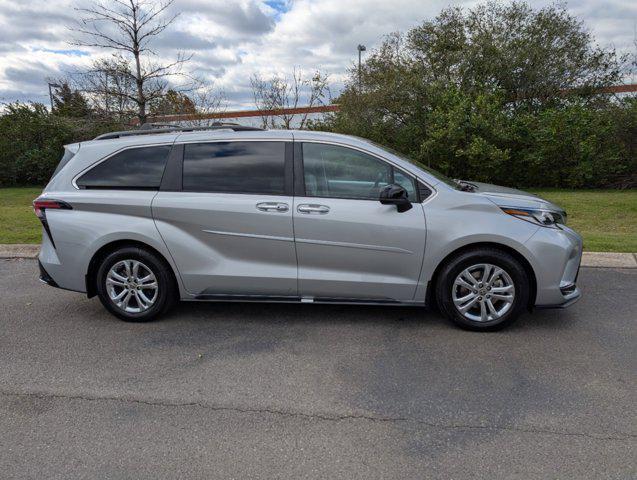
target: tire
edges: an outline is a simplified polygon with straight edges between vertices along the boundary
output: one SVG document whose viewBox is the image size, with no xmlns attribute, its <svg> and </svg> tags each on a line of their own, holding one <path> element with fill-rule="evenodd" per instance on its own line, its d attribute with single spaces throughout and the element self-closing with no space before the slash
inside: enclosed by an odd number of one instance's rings
<svg viewBox="0 0 637 480">
<path fill-rule="evenodd" d="M 477 331 L 496 331 L 508 326 L 518 318 L 528 304 L 530 285 L 528 275 L 521 263 L 510 254 L 497 249 L 482 248 L 464 252 L 449 260 L 440 271 L 436 285 L 436 300 L 440 310 L 447 318 L 462 328 Z"/>
<path fill-rule="evenodd" d="M 96 277 L 96 286 L 97 294 L 101 302 L 108 311 L 122 320 L 130 322 L 145 322 L 153 320 L 168 311 L 173 305 L 177 298 L 177 287 L 170 266 L 156 254 L 148 250 L 137 247 L 124 247 L 107 255 L 100 264 Z"/>
</svg>

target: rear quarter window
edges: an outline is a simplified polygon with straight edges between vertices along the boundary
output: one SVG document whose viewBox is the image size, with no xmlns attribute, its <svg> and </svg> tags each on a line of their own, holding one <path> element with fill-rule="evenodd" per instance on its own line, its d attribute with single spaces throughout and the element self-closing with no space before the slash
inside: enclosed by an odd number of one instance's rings
<svg viewBox="0 0 637 480">
<path fill-rule="evenodd" d="M 89 170 L 76 181 L 77 187 L 89 189 L 159 189 L 171 146 L 163 146 L 141 147 L 127 149 L 113 155 Z"/>
</svg>

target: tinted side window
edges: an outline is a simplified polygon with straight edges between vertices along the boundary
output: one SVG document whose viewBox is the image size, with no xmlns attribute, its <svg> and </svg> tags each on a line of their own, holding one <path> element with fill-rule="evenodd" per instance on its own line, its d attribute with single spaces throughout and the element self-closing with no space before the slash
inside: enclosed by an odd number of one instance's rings
<svg viewBox="0 0 637 480">
<path fill-rule="evenodd" d="M 422 183 L 418 181 L 418 189 L 420 196 L 421 201 L 422 201 L 427 198 L 433 193 L 431 189 Z"/>
<path fill-rule="evenodd" d="M 369 199 L 378 200 L 380 189 L 390 183 L 391 177 L 391 166 L 374 157 L 352 149 L 333 145 L 309 143 L 303 143 L 303 154 L 304 176 L 307 196 L 361 199 Z"/>
<path fill-rule="evenodd" d="M 261 194 L 283 195 L 285 183 L 285 142 L 218 142 L 214 143 L 185 144 L 183 168 L 183 191 L 214 192 L 247 193 Z"/>
<path fill-rule="evenodd" d="M 158 189 L 160 184 L 171 145 L 134 148 L 125 150 L 100 163 L 90 170 L 77 180 L 77 185 L 82 188 L 145 189 Z"/>
<path fill-rule="evenodd" d="M 413 179 L 402 172 L 398 170 L 394 169 L 394 179 L 393 183 L 401 186 L 407 191 L 408 195 L 408 199 L 411 201 L 416 201 L 416 190 Z"/>
<path fill-rule="evenodd" d="M 399 184 L 407 190 L 410 199 L 416 200 L 416 190 L 412 179 L 394 168 L 389 164 L 375 157 L 356 150 L 340 146 L 312 143 L 303 143 L 303 159 L 304 177 L 307 196 L 378 200 L 382 188 L 391 183 Z"/>
</svg>

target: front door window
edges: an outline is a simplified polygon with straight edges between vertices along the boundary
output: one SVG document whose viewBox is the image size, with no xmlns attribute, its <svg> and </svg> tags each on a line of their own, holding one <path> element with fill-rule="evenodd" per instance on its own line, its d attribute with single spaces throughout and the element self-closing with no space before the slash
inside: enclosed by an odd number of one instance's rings
<svg viewBox="0 0 637 480">
<path fill-rule="evenodd" d="M 306 195 L 312 197 L 377 200 L 381 189 L 391 182 L 392 170 L 390 165 L 374 157 L 355 150 L 338 146 L 314 143 L 303 143 L 304 174 Z"/>
</svg>

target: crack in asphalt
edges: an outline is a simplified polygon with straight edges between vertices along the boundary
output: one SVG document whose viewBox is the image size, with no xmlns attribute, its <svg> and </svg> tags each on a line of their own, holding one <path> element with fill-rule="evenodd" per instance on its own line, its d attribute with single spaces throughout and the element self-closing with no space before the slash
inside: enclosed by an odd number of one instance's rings
<svg viewBox="0 0 637 480">
<path fill-rule="evenodd" d="M 597 440 L 621 441 L 635 439 L 637 434 L 623 433 L 616 435 L 609 435 L 594 433 L 562 431 L 531 427 L 529 428 L 510 426 L 436 423 L 415 418 L 401 417 L 387 417 L 358 414 L 327 415 L 323 414 L 265 408 L 247 408 L 217 405 L 199 402 L 175 402 L 127 397 L 75 395 L 45 392 L 20 392 L 0 391 L 0 395 L 11 397 L 27 397 L 92 401 L 110 401 L 164 407 L 196 407 L 216 411 L 223 411 L 250 414 L 267 414 L 316 420 L 337 422 L 351 420 L 359 420 L 377 422 L 409 422 L 430 427 L 446 430 L 490 430 L 507 431 L 531 434 L 540 434 L 589 438 Z"/>
</svg>

